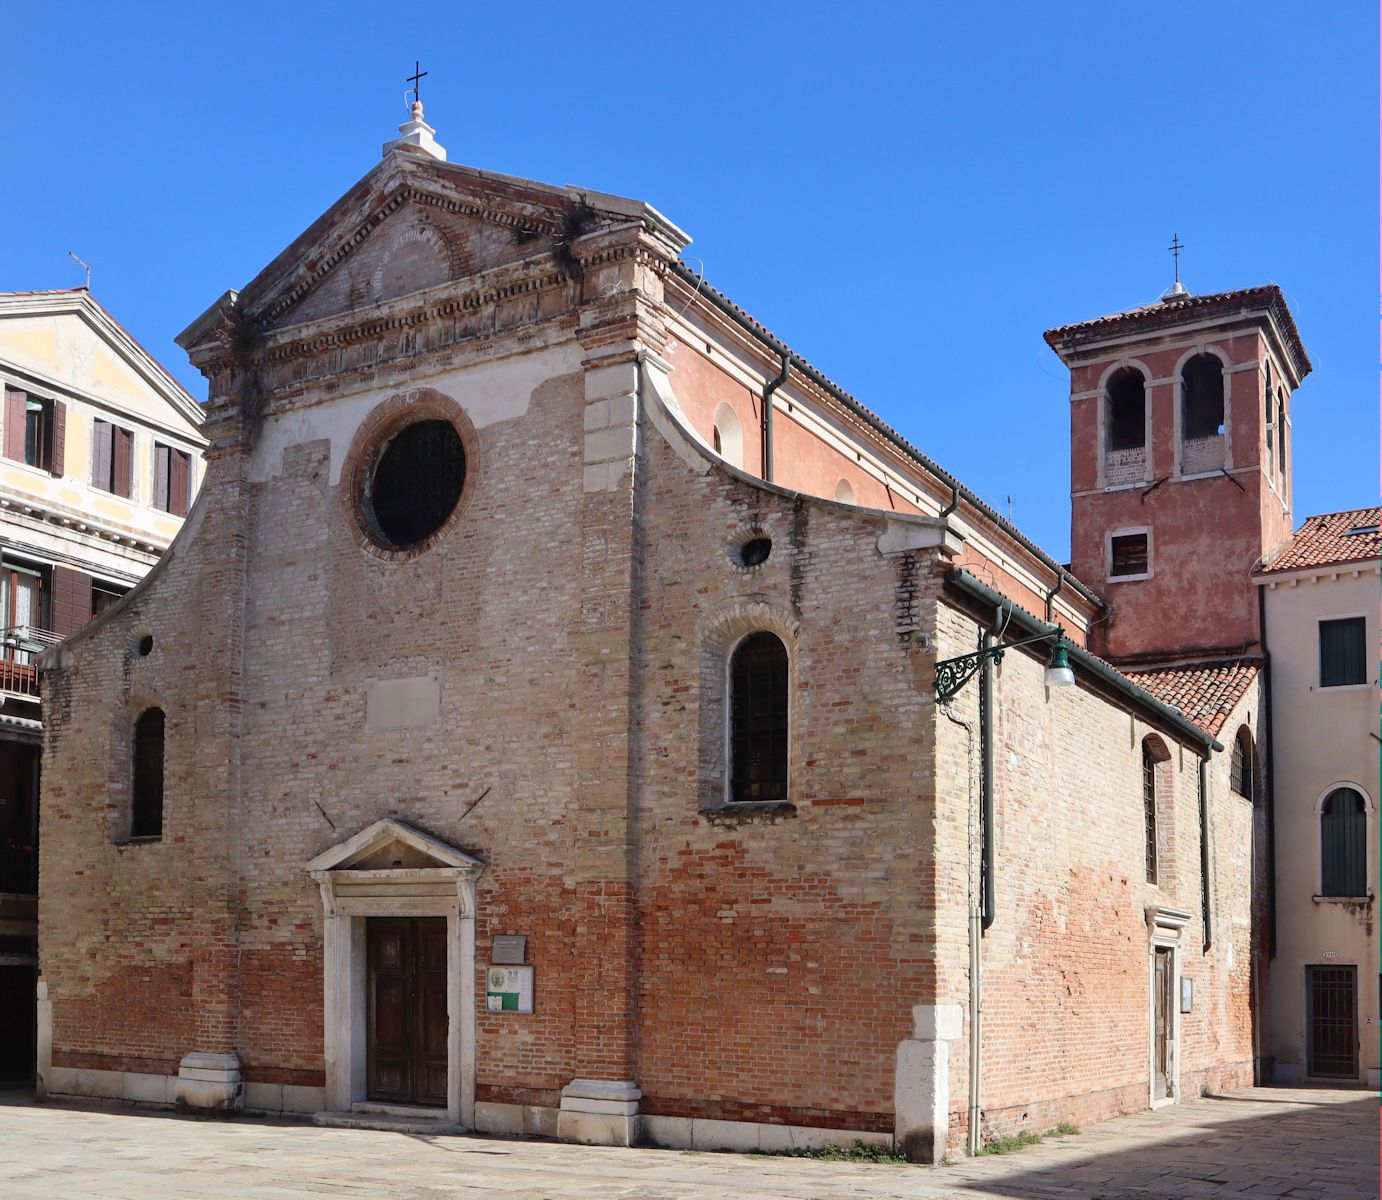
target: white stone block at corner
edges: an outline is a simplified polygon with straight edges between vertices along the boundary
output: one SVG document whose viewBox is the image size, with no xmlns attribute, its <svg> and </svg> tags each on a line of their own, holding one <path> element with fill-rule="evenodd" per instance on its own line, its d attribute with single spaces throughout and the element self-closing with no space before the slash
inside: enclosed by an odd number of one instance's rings
<svg viewBox="0 0 1382 1200">
<path fill-rule="evenodd" d="M 958 1039 L 964 1035 L 964 1012 L 960 1005 L 921 1005 L 913 1007 L 914 1038 L 924 1041 L 937 1040 L 946 1041 Z"/>
<path fill-rule="evenodd" d="M 585 461 L 589 463 L 609 460 L 630 459 L 634 455 L 635 429 L 631 424 L 598 430 L 586 434 L 584 447 Z"/>
<path fill-rule="evenodd" d="M 189 1052 L 180 1060 L 179 1069 L 218 1070 L 227 1075 L 234 1074 L 238 1079 L 240 1068 L 240 1062 L 237 1055 L 233 1053 L 209 1052 Z"/>
<path fill-rule="evenodd" d="M 600 400 L 587 403 L 583 416 L 585 430 L 589 431 L 606 428 L 610 425 L 608 400 Z"/>
<path fill-rule="evenodd" d="M 631 1116 L 637 1114 L 639 1106 L 636 1100 L 625 1101 L 609 1100 L 587 1097 L 571 1097 L 563 1096 L 561 1103 L 561 1110 L 610 1115 Z"/>
<path fill-rule="evenodd" d="M 564 1141 L 590 1145 L 621 1146 L 637 1145 L 641 1131 L 641 1117 L 629 1117 L 569 1111 L 558 1112 L 557 1136 Z"/>
<path fill-rule="evenodd" d="M 642 1096 L 641 1089 L 631 1081 L 587 1079 L 576 1078 L 562 1089 L 562 1097 L 585 1098 L 604 1100 L 639 1100 Z"/>
<path fill-rule="evenodd" d="M 608 409 L 608 425 L 613 426 L 631 425 L 636 419 L 637 413 L 637 399 L 635 395 L 630 394 L 611 397 L 607 400 Z"/>
<path fill-rule="evenodd" d="M 555 1138 L 558 1133 L 559 1110 L 548 1106 L 524 1106 L 524 1131 L 525 1135 Z"/>
<path fill-rule="evenodd" d="M 638 385 L 638 365 L 633 361 L 588 368 L 585 375 L 585 394 L 587 401 L 637 393 Z"/>
</svg>

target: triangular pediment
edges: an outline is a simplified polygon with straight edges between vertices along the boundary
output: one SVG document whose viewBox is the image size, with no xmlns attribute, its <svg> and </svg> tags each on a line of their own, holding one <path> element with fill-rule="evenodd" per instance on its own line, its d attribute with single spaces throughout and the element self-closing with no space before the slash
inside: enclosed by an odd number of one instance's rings
<svg viewBox="0 0 1382 1200">
<path fill-rule="evenodd" d="M 455 847 L 404 822 L 390 818 L 377 821 L 346 840 L 320 853 L 306 865 L 309 872 L 402 870 L 449 868 L 478 873 L 484 866 L 481 862 Z"/>
<path fill-rule="evenodd" d="M 532 260 L 536 268 L 559 266 L 568 240 L 636 219 L 661 223 L 682 243 L 687 239 L 654 210 L 638 201 L 498 175 L 413 154 L 391 153 L 239 292 L 237 310 L 261 331 L 322 320 L 338 314 L 367 312 L 375 305 Z M 197 339 L 196 323 L 178 339 L 185 347 Z"/>
</svg>

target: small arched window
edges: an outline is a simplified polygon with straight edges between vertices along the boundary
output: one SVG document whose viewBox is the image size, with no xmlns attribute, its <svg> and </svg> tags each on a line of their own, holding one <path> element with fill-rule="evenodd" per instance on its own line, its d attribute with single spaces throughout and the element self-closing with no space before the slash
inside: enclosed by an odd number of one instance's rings
<svg viewBox="0 0 1382 1200">
<path fill-rule="evenodd" d="M 1144 822 L 1146 879 L 1150 883 L 1157 884 L 1159 863 L 1158 812 L 1158 765 L 1169 759 L 1169 753 L 1157 738 L 1149 737 L 1143 740 L 1141 761 Z"/>
<path fill-rule="evenodd" d="M 1333 789 L 1321 806 L 1321 894 L 1328 896 L 1364 896 L 1367 892 L 1367 822 L 1366 803 L 1360 792 L 1350 786 Z"/>
<path fill-rule="evenodd" d="M 1287 464 L 1287 443 L 1286 402 L 1284 390 L 1279 388 L 1277 404 L 1277 444 L 1279 473 L 1284 481 Z"/>
<path fill-rule="evenodd" d="M 149 708 L 140 715 L 135 724 L 133 734 L 130 837 L 138 838 L 157 838 L 162 836 L 164 780 L 165 714 L 160 708 Z"/>
<path fill-rule="evenodd" d="M 727 403 L 721 402 L 715 412 L 712 439 L 715 452 L 732 465 L 742 469 L 744 462 L 743 437 L 741 424 L 735 410 Z"/>
<path fill-rule="evenodd" d="M 1253 801 L 1257 800 L 1256 758 L 1252 735 L 1245 725 L 1238 730 L 1232 749 L 1230 767 L 1230 782 L 1232 790 L 1239 795 Z"/>
<path fill-rule="evenodd" d="M 778 636 L 762 630 L 745 637 L 734 650 L 730 663 L 730 799 L 735 802 L 783 801 L 787 799 L 789 665 L 787 649 Z"/>
<path fill-rule="evenodd" d="M 1217 436 L 1223 432 L 1225 412 L 1222 364 L 1217 356 L 1204 353 L 1195 356 L 1186 363 L 1182 371 L 1182 436 L 1184 440 L 1195 440 Z"/>
<path fill-rule="evenodd" d="M 1145 379 L 1141 372 L 1131 367 L 1124 367 L 1115 372 L 1109 379 L 1107 387 L 1107 450 L 1112 451 L 1143 448 L 1145 444 Z"/>
<path fill-rule="evenodd" d="M 1266 454 L 1266 464 L 1269 471 L 1272 465 L 1274 448 L 1273 422 L 1274 418 L 1273 389 L 1273 377 L 1271 364 L 1267 363 L 1265 372 L 1263 397 L 1264 413 L 1263 419 L 1264 423 Z"/>
<path fill-rule="evenodd" d="M 852 505 L 856 503 L 856 494 L 854 488 L 847 479 L 841 478 L 836 485 L 835 494 L 835 498 L 838 502 Z"/>
</svg>

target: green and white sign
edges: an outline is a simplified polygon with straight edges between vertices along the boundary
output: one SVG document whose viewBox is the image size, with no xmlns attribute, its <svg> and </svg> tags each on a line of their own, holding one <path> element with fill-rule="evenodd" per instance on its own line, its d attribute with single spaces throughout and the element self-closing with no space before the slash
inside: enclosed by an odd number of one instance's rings
<svg viewBox="0 0 1382 1200">
<path fill-rule="evenodd" d="M 531 1013 L 533 1009 L 533 990 L 534 968 L 530 965 L 513 966 L 507 965 L 490 965 L 486 972 L 487 1000 L 486 1005 L 489 1012 L 508 1012 Z"/>
</svg>

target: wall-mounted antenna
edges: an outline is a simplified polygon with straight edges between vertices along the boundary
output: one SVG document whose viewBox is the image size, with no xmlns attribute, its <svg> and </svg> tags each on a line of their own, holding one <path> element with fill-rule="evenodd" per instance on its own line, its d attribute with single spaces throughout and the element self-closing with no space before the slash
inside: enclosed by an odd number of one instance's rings
<svg viewBox="0 0 1382 1200">
<path fill-rule="evenodd" d="M 80 257 L 74 252 L 69 251 L 69 257 L 86 271 L 86 278 L 85 289 L 89 292 L 91 288 L 91 280 L 92 266 Z"/>
</svg>

